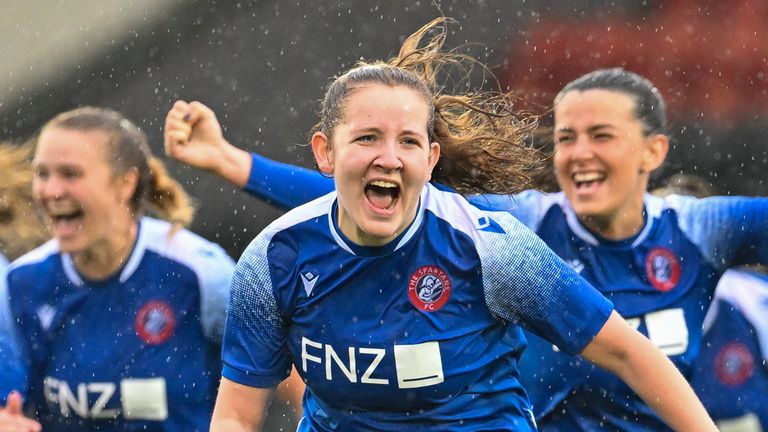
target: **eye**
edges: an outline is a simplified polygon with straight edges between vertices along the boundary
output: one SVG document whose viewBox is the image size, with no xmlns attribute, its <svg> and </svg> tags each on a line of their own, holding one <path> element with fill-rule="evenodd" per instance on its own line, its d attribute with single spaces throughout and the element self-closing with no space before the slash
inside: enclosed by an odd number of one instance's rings
<svg viewBox="0 0 768 432">
<path fill-rule="evenodd" d="M 421 146 L 421 142 L 418 139 L 414 138 L 405 138 L 401 141 L 405 144 L 408 145 L 418 146 Z"/>
<path fill-rule="evenodd" d="M 608 133 L 597 133 L 593 135 L 593 139 L 597 141 L 607 141 L 613 138 L 613 135 Z"/>
<path fill-rule="evenodd" d="M 66 179 L 70 179 L 70 180 L 79 178 L 82 174 L 81 171 L 73 168 L 65 168 L 61 170 L 61 176 Z"/>
<path fill-rule="evenodd" d="M 34 174 L 36 178 L 44 180 L 48 178 L 49 174 L 48 170 L 44 168 L 38 166 L 35 170 Z"/>
<path fill-rule="evenodd" d="M 370 134 L 366 135 L 363 135 L 355 139 L 356 142 L 371 142 L 375 141 L 376 137 L 374 135 Z"/>
<path fill-rule="evenodd" d="M 555 143 L 558 144 L 567 144 L 574 141 L 574 136 L 572 135 L 559 135 L 555 137 Z"/>
</svg>

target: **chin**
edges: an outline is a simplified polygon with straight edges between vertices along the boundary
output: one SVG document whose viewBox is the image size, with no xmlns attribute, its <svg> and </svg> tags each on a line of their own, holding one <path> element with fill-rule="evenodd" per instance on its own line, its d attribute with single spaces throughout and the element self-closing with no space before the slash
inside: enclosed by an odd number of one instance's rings
<svg viewBox="0 0 768 432">
<path fill-rule="evenodd" d="M 365 227 L 364 232 L 367 237 L 372 240 L 376 240 L 377 243 L 383 244 L 390 241 L 397 236 L 399 227 L 393 225 L 397 224 L 383 223 L 372 223 Z"/>
</svg>

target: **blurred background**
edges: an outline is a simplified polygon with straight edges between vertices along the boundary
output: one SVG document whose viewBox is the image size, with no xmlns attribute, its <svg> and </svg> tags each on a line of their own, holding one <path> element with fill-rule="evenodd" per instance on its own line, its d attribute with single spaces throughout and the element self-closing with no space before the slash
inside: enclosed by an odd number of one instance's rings
<svg viewBox="0 0 768 432">
<path fill-rule="evenodd" d="M 658 179 L 681 171 L 706 177 L 720 194 L 768 194 L 768 146 L 766 142 L 768 98 L 768 2 L 761 0 L 622 0 L 460 0 L 312 1 L 51 0 L 4 1 L 0 25 L 0 139 L 24 140 L 56 113 L 84 104 L 107 106 L 123 112 L 145 130 L 156 154 L 162 154 L 162 128 L 165 114 L 175 99 L 200 100 L 216 110 L 231 143 L 285 162 L 313 166 L 306 142 L 328 79 L 360 60 L 394 56 L 404 37 L 442 12 L 460 23 L 450 27 L 449 47 L 468 43 L 464 50 L 488 63 L 502 84 L 520 93 L 527 107 L 546 109 L 561 85 L 596 67 L 622 66 L 650 77 L 667 99 L 675 139 L 671 155 Z M 170 163 L 171 171 L 197 199 L 200 209 L 192 230 L 221 243 L 235 258 L 262 228 L 281 213 L 241 193 L 208 174 Z"/>
<path fill-rule="evenodd" d="M 768 195 L 768 121 L 768 3 L 764 0 L 613 0 L 453 0 L 311 1 L 49 0 L 3 1 L 0 22 L 0 139 L 23 140 L 34 134 L 40 125 L 59 112 L 81 105 L 98 105 L 120 110 L 144 129 L 157 156 L 162 154 L 162 128 L 165 114 L 175 99 L 200 100 L 216 111 L 232 144 L 286 162 L 313 166 L 307 142 L 328 79 L 360 60 L 393 57 L 404 37 L 440 13 L 457 19 L 459 24 L 450 27 L 449 47 L 468 43 L 464 50 L 487 63 L 503 85 L 520 93 L 522 107 L 545 112 L 555 94 L 565 83 L 594 68 L 621 66 L 649 77 L 659 88 L 669 104 L 674 146 L 659 179 L 681 172 L 703 176 L 719 194 Z M 173 175 L 181 180 L 200 205 L 192 230 L 220 243 L 236 258 L 256 233 L 281 213 L 236 190 L 211 175 L 168 162 Z M 292 428 L 285 423 L 270 430 Z"/>
</svg>

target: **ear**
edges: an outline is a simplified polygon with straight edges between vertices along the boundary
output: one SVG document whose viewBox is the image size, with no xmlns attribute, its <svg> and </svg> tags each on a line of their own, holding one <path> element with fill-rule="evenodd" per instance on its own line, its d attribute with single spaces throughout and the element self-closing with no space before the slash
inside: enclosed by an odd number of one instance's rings
<svg viewBox="0 0 768 432">
<path fill-rule="evenodd" d="M 429 169 L 427 177 L 427 181 L 431 180 L 433 170 L 437 163 L 440 157 L 440 143 L 434 142 L 430 144 L 428 160 Z"/>
<path fill-rule="evenodd" d="M 118 194 L 121 202 L 129 202 L 135 192 L 138 185 L 139 177 L 138 169 L 136 167 L 132 167 L 123 174 L 117 177 L 116 181 Z"/>
<path fill-rule="evenodd" d="M 667 135 L 661 134 L 656 134 L 647 138 L 648 144 L 641 166 L 641 172 L 651 172 L 658 168 L 665 161 L 669 148 L 669 139 Z"/>
<path fill-rule="evenodd" d="M 332 175 L 334 170 L 333 157 L 333 148 L 327 136 L 322 132 L 315 132 L 311 139 L 311 146 L 317 165 L 322 173 L 328 175 Z"/>
</svg>

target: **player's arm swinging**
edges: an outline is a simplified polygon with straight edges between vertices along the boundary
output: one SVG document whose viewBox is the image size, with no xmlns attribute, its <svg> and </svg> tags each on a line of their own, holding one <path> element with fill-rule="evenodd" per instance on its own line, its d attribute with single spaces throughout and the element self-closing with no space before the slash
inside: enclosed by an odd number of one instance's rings
<svg viewBox="0 0 768 432">
<path fill-rule="evenodd" d="M 714 424 L 688 384 L 670 360 L 644 336 L 630 327 L 618 313 L 613 312 L 601 330 L 580 354 L 585 358 L 617 375 L 626 383 L 676 431 L 692 431 L 717 430 Z"/>
<path fill-rule="evenodd" d="M 264 421 L 269 401 L 275 388 L 256 388 L 237 383 L 222 377 L 210 427 L 210 432 L 244 432 L 261 431 Z"/>
</svg>

